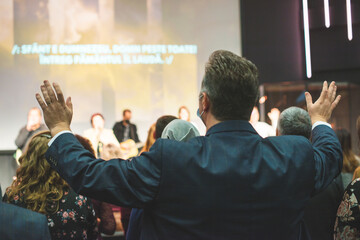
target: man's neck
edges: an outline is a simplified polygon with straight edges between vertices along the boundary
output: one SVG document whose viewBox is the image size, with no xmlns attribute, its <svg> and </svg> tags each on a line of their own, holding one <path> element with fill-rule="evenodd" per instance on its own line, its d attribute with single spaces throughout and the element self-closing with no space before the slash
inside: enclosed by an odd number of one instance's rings
<svg viewBox="0 0 360 240">
<path fill-rule="evenodd" d="M 209 116 L 207 118 L 205 123 L 206 127 L 206 131 L 207 131 L 213 126 L 221 122 L 223 122 L 218 120 L 212 115 L 210 113 Z"/>
</svg>

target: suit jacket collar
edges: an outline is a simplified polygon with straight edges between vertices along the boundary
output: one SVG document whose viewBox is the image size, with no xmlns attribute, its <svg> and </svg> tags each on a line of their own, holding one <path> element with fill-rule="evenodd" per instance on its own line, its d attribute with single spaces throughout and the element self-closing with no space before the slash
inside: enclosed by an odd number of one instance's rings
<svg viewBox="0 0 360 240">
<path fill-rule="evenodd" d="M 250 132 L 256 134 L 257 134 L 256 130 L 253 127 L 248 121 L 242 120 L 228 120 L 219 123 L 213 126 L 207 131 L 206 136 L 208 136 L 215 133 L 224 132 L 228 132 L 241 131 Z"/>
</svg>

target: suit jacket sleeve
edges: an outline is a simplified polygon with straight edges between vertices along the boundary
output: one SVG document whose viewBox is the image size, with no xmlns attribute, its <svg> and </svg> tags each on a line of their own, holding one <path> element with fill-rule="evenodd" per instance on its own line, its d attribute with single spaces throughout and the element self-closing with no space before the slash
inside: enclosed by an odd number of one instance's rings
<svg viewBox="0 0 360 240">
<path fill-rule="evenodd" d="M 327 126 L 319 125 L 313 129 L 312 134 L 312 139 L 314 152 L 315 168 L 315 189 L 314 194 L 315 194 L 325 189 L 338 175 L 341 171 L 342 167 L 342 161 L 343 157 L 342 153 L 341 146 L 335 133 L 332 129 Z"/>
<path fill-rule="evenodd" d="M 119 159 L 113 159 L 109 161 L 105 161 L 101 159 L 97 159 L 89 152 L 82 147 L 73 134 L 66 133 L 59 136 L 52 144 L 46 153 L 46 158 L 50 164 L 69 184 L 77 193 L 102 201 L 111 203 L 122 206 L 143 208 L 147 203 L 152 201 L 156 196 L 159 187 L 161 164 L 161 143 L 154 145 L 150 152 L 146 153 L 134 158 L 130 161 Z"/>
</svg>

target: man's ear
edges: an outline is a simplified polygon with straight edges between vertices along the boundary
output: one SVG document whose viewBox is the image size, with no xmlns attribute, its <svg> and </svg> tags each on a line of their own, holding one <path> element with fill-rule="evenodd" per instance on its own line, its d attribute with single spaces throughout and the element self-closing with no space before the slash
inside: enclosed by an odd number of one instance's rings
<svg viewBox="0 0 360 240">
<path fill-rule="evenodd" d="M 153 137 L 156 141 L 156 128 L 155 131 L 153 133 Z"/>
<path fill-rule="evenodd" d="M 202 95 L 203 93 L 203 97 L 201 98 L 201 102 L 203 110 L 206 112 L 208 112 L 210 108 L 210 101 L 208 96 L 207 93 L 203 92 Z"/>
</svg>

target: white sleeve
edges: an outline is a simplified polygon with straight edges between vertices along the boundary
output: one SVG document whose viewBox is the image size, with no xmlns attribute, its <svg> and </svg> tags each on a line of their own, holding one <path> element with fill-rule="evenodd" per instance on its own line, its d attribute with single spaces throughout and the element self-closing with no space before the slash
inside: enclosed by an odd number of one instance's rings
<svg viewBox="0 0 360 240">
<path fill-rule="evenodd" d="M 50 147 L 52 143 L 56 140 L 56 138 L 65 133 L 73 133 L 71 131 L 67 130 L 63 131 L 62 131 L 58 133 L 49 141 L 48 146 Z"/>
</svg>

